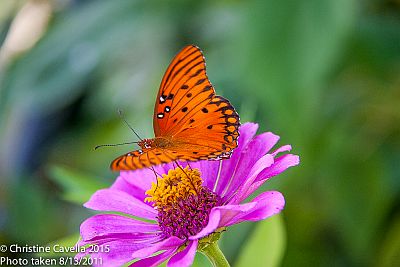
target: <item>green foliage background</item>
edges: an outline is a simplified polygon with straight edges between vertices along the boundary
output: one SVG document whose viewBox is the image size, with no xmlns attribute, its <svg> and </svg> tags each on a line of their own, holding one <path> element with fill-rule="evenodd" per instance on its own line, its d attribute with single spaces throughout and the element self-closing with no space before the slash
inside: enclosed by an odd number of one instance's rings
<svg viewBox="0 0 400 267">
<path fill-rule="evenodd" d="M 92 213 L 80 206 L 96 189 L 107 187 L 117 176 L 108 169 L 110 160 L 126 151 L 126 147 L 93 151 L 94 145 L 135 140 L 119 118 L 116 111 L 119 107 L 142 136 L 152 137 L 152 113 L 155 95 L 163 73 L 174 54 L 186 44 L 195 44 L 202 48 L 207 60 L 208 74 L 218 93 L 230 99 L 241 116 L 241 121 L 257 121 L 261 131 L 272 131 L 281 136 L 280 144 L 292 144 L 294 153 L 301 156 L 301 164 L 264 185 L 263 190 L 277 189 L 285 194 L 287 204 L 282 216 L 260 223 L 247 223 L 229 228 L 221 240 L 222 248 L 233 266 L 244 266 L 248 263 L 266 266 L 400 266 L 400 34 L 400 3 L 395 0 L 354 0 L 242 1 L 236 0 L 214 1 L 77 1 L 6 1 L 0 2 L 0 41 L 4 44 L 16 16 L 26 4 L 47 2 L 51 5 L 50 20 L 39 40 L 33 47 L 12 57 L 0 67 L 0 244 L 46 244 L 77 233 L 81 221 Z M 199 256 L 198 265 L 208 261 Z"/>
</svg>

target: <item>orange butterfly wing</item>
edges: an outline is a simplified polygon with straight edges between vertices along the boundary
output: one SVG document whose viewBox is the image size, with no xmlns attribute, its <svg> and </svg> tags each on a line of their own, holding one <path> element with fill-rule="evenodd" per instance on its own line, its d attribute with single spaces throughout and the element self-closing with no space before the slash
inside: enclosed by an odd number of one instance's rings
<svg viewBox="0 0 400 267">
<path fill-rule="evenodd" d="M 187 161 L 195 161 L 201 159 L 214 159 L 229 158 L 233 150 L 237 145 L 239 122 L 239 116 L 228 100 L 216 95 L 213 87 L 207 76 L 204 56 L 198 47 L 190 45 L 182 49 L 171 62 L 162 80 L 156 100 L 154 114 L 153 123 L 155 138 L 150 140 L 153 145 L 120 156 L 111 163 L 111 170 L 133 170 L 178 160 Z"/>
<path fill-rule="evenodd" d="M 204 57 L 200 49 L 192 44 L 182 49 L 174 58 L 168 68 L 162 80 L 156 101 L 154 113 L 153 124 L 156 137 L 164 137 L 172 139 L 172 146 L 168 149 L 174 149 L 179 152 L 178 158 L 182 160 L 191 160 L 229 157 L 231 152 L 237 145 L 239 122 L 239 117 L 234 108 L 229 101 L 222 97 L 216 95 L 213 87 L 206 74 L 206 66 Z"/>
</svg>

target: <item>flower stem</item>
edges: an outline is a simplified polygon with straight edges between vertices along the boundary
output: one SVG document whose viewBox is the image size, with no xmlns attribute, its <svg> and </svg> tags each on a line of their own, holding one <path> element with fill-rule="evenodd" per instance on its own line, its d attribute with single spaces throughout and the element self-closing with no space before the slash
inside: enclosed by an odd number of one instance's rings
<svg viewBox="0 0 400 267">
<path fill-rule="evenodd" d="M 217 243 L 218 242 L 213 242 L 201 250 L 202 253 L 208 257 L 214 267 L 230 267 L 229 263 L 220 249 Z"/>
</svg>

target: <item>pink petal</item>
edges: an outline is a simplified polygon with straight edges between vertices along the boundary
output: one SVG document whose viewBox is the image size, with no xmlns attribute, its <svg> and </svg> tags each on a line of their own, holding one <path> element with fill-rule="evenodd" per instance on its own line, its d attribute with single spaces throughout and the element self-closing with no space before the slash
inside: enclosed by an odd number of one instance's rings
<svg viewBox="0 0 400 267">
<path fill-rule="evenodd" d="M 131 256 L 133 257 L 131 258 L 142 258 L 147 257 L 158 251 L 162 250 L 166 250 L 173 249 L 177 248 L 185 242 L 185 241 L 178 238 L 179 237 L 172 236 L 170 237 L 157 243 L 152 246 L 144 248 L 134 252 Z"/>
<path fill-rule="evenodd" d="M 280 192 L 276 191 L 268 191 L 264 192 L 255 198 L 252 202 L 257 204 L 252 211 L 243 213 L 240 217 L 236 217 L 224 226 L 228 226 L 230 225 L 239 223 L 243 221 L 257 221 L 262 220 L 280 212 L 283 210 L 285 204 L 285 200 L 283 196 Z"/>
<path fill-rule="evenodd" d="M 245 198 L 244 196 L 247 192 L 248 189 L 253 183 L 257 178 L 261 172 L 270 167 L 274 162 L 274 161 L 273 157 L 269 154 L 267 154 L 259 159 L 252 167 L 250 171 L 248 169 L 248 174 L 243 174 L 245 178 L 242 177 L 242 178 L 241 184 L 236 185 L 238 187 L 235 191 L 231 191 L 230 194 L 232 195 L 232 199 L 229 199 L 228 196 L 224 199 L 230 204 L 238 204 L 244 200 L 247 196 Z"/>
<path fill-rule="evenodd" d="M 136 233 L 137 234 L 153 233 L 161 230 L 158 225 L 140 221 L 127 217 L 121 215 L 113 214 L 99 214 L 89 218 L 82 223 L 80 228 L 80 232 L 83 240 L 90 240 L 96 237 L 102 237 L 114 234 L 127 234 L 131 235 Z"/>
<path fill-rule="evenodd" d="M 191 240 L 199 239 L 213 232 L 218 228 L 224 225 L 230 220 L 242 212 L 245 212 L 252 209 L 256 204 L 254 203 L 248 203 L 240 205 L 227 205 L 223 206 L 215 207 L 211 210 L 209 217 L 209 221 L 207 225 L 198 233 L 196 235 L 189 238 Z"/>
<path fill-rule="evenodd" d="M 175 250 L 168 250 L 155 256 L 150 257 L 139 260 L 128 266 L 133 267 L 149 267 L 158 266 L 168 258 L 175 253 L 177 249 L 173 249 Z"/>
<path fill-rule="evenodd" d="M 155 234 L 143 233 L 133 233 L 129 234 L 129 233 L 120 234 L 116 233 L 117 234 L 110 234 L 105 236 L 97 237 L 92 238 L 94 239 L 88 240 L 83 240 L 83 239 L 78 242 L 76 246 L 85 246 L 89 244 L 103 245 L 114 241 L 123 240 L 128 240 L 128 241 L 133 243 L 133 242 L 137 245 L 148 244 L 146 245 L 156 243 L 162 240 L 162 239 L 159 235 Z M 83 253 L 82 254 L 82 255 L 86 255 L 91 251 L 87 251 Z"/>
<path fill-rule="evenodd" d="M 288 168 L 299 164 L 299 158 L 297 155 L 287 154 L 283 156 L 276 159 L 274 163 L 268 168 L 264 169 L 261 173 L 259 173 L 256 179 L 251 181 L 251 184 L 246 181 L 246 184 L 241 188 L 242 190 L 236 194 L 234 198 L 229 204 L 239 203 L 244 200 L 248 197 L 254 192 L 266 181 L 270 178 L 282 172 Z"/>
<path fill-rule="evenodd" d="M 143 168 L 144 169 L 140 169 L 133 171 L 121 171 L 119 175 L 129 183 L 136 187 L 141 189 L 144 192 L 151 188 L 151 184 L 152 182 L 156 182 L 156 178 L 154 173 L 151 169 Z M 160 175 L 167 173 L 168 169 L 168 167 L 166 172 L 164 165 L 168 164 L 163 164 L 163 165 L 159 165 L 153 167 L 157 174 Z"/>
<path fill-rule="evenodd" d="M 158 213 L 151 207 L 145 204 L 145 203 L 122 191 L 110 189 L 103 189 L 95 192 L 91 197 L 89 201 L 84 204 L 85 207 L 95 210 L 120 212 L 131 215 L 148 219 L 155 220 Z"/>
<path fill-rule="evenodd" d="M 82 257 L 86 254 L 89 254 L 92 259 L 97 259 L 97 260 L 101 259 L 102 263 L 102 266 L 120 266 L 129 262 L 133 260 L 132 254 L 133 252 L 148 246 L 152 244 L 148 243 L 138 243 L 134 240 L 126 239 L 119 239 L 117 240 L 113 240 L 109 242 L 101 244 L 95 247 L 105 251 L 102 253 L 90 253 L 91 248 L 90 246 L 86 249 L 86 253 L 81 253 L 76 256 L 76 258 Z"/>
<path fill-rule="evenodd" d="M 237 189 L 238 186 L 243 183 L 244 177 L 248 177 L 248 173 L 250 168 L 261 158 L 276 144 L 280 137 L 269 132 L 258 135 L 249 142 L 246 148 L 242 152 L 239 162 L 231 176 L 226 176 L 223 168 L 221 176 L 225 178 L 221 184 L 221 185 L 224 190 L 220 190 L 219 193 L 223 197 L 227 195 L 229 197 L 230 194 Z"/>
<path fill-rule="evenodd" d="M 209 223 L 205 228 L 196 235 L 189 238 L 190 240 L 199 239 L 213 232 L 220 227 L 225 227 L 245 221 L 256 221 L 265 219 L 281 211 L 284 207 L 285 201 L 283 196 L 280 192 L 274 191 L 269 191 L 261 194 L 249 203 L 234 205 L 219 206 L 212 209 L 209 216 Z"/>
<path fill-rule="evenodd" d="M 245 189 L 238 198 L 241 201 L 245 199 L 251 195 L 254 192 L 265 182 L 270 178 L 282 172 L 288 168 L 299 164 L 299 157 L 296 155 L 288 154 L 276 159 L 276 160 L 274 164 L 269 168 L 266 169 L 259 174 L 257 178 L 251 185 L 246 187 Z"/>
<path fill-rule="evenodd" d="M 272 153 L 270 154 L 274 157 L 276 157 L 276 155 L 283 152 L 290 151 L 292 149 L 291 145 L 285 145 L 281 147 L 280 147 L 277 149 Z"/>
<path fill-rule="evenodd" d="M 272 149 L 276 144 L 279 140 L 281 138 L 277 135 L 276 135 L 271 132 L 265 132 L 258 135 L 252 140 L 256 141 L 255 143 L 250 146 L 250 143 L 245 152 L 248 153 L 248 152 L 253 153 L 254 150 L 256 150 L 257 154 L 264 155 Z M 262 152 L 259 152 L 257 151 L 261 151 Z"/>
<path fill-rule="evenodd" d="M 218 193 L 226 187 L 222 186 L 228 182 L 224 180 L 230 178 L 234 172 L 241 157 L 242 151 L 245 150 L 248 144 L 253 138 L 256 133 L 258 128 L 258 124 L 252 123 L 246 123 L 240 126 L 239 132 L 240 134 L 238 141 L 238 147 L 234 149 L 234 150 L 229 160 L 222 160 L 222 167 L 221 172 L 219 176 L 215 175 L 207 179 L 211 179 L 211 183 L 206 183 L 208 187 L 212 189 L 215 187 Z M 213 184 L 210 187 L 209 184 Z"/>
<path fill-rule="evenodd" d="M 174 255 L 169 261 L 167 265 L 167 267 L 182 267 L 191 266 L 193 263 L 197 248 L 198 243 L 198 239 L 190 242 L 186 248 L 182 251 Z"/>
<path fill-rule="evenodd" d="M 124 171 L 125 172 L 121 172 L 120 176 L 118 176 L 116 180 L 110 188 L 110 189 L 122 191 L 142 201 L 147 205 L 152 205 L 149 203 L 144 202 L 145 197 L 146 199 L 145 190 L 138 186 L 133 183 L 128 182 L 124 176 L 128 176 L 127 175 L 128 172 Z"/>
<path fill-rule="evenodd" d="M 203 180 L 203 185 L 213 190 L 215 182 L 217 178 L 219 169 L 222 162 L 220 161 L 198 161 L 196 165 L 194 167 L 192 163 L 189 164 L 193 167 L 192 168 L 196 167 L 201 171 L 201 176 Z"/>
<path fill-rule="evenodd" d="M 265 180 L 269 178 L 277 175 L 281 173 L 287 169 L 287 168 L 298 165 L 300 161 L 299 156 L 291 154 L 286 154 L 282 156 L 276 159 L 275 158 L 275 163 L 260 173 L 256 181 Z"/>
</svg>

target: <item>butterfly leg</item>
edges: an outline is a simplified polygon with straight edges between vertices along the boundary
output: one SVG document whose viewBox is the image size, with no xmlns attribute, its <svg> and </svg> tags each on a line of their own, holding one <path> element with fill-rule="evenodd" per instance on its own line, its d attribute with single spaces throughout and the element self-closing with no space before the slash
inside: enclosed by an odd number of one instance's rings
<svg viewBox="0 0 400 267">
<path fill-rule="evenodd" d="M 198 193 L 195 186 L 192 182 L 192 181 L 189 176 L 181 165 L 175 160 L 176 161 L 174 161 L 179 168 L 183 171 L 188 178 L 193 187 L 193 188 L 196 192 L 197 193 Z"/>
<path fill-rule="evenodd" d="M 151 167 L 146 167 L 147 169 L 152 170 L 155 175 L 155 178 L 160 177 L 162 177 L 162 174 L 158 173 L 154 168 L 153 166 L 149 166 Z"/>
<path fill-rule="evenodd" d="M 156 187 L 154 191 L 155 192 L 157 190 L 158 186 L 158 178 L 157 178 L 158 176 L 162 177 L 162 175 L 161 175 L 157 172 L 156 171 L 153 166 L 149 166 L 151 167 L 147 167 L 147 168 L 152 170 L 155 176 L 156 182 Z"/>
<path fill-rule="evenodd" d="M 187 164 L 192 171 L 193 169 L 190 165 L 188 161 Z"/>
</svg>

